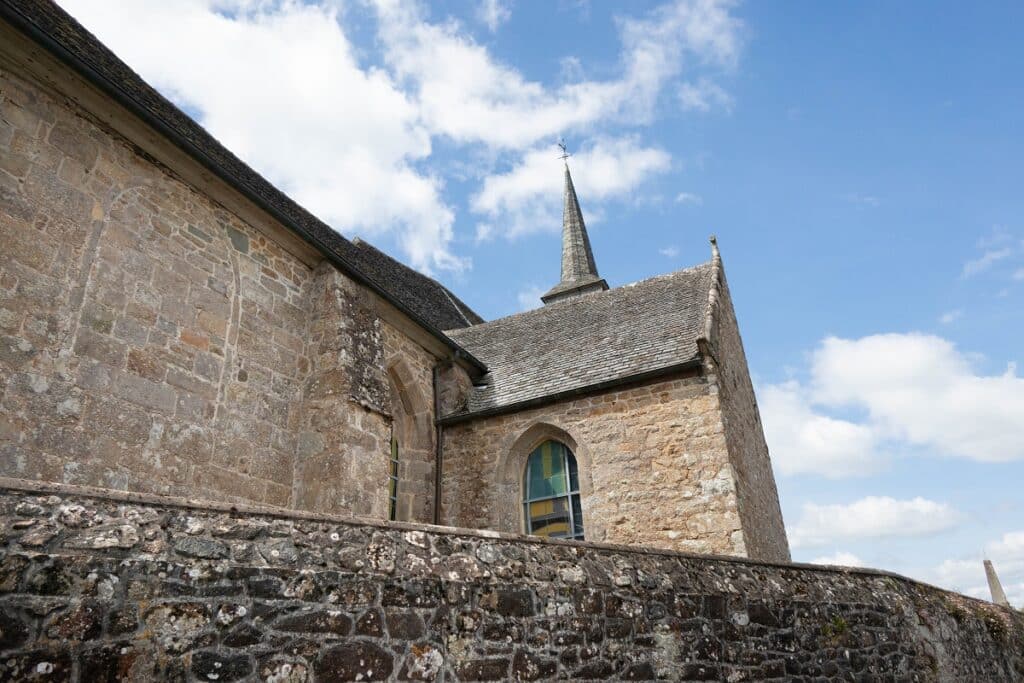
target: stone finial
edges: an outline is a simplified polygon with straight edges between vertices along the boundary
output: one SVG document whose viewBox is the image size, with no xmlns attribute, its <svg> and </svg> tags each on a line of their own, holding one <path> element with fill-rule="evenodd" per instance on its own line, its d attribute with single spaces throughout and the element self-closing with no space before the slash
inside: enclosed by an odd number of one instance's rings
<svg viewBox="0 0 1024 683">
<path fill-rule="evenodd" d="M 1008 607 L 1010 606 L 1007 598 L 996 573 L 993 565 L 990 560 L 986 559 L 983 562 L 989 587 L 992 598 L 992 602 L 998 605 Z"/>
<path fill-rule="evenodd" d="M 561 279 L 558 284 L 541 297 L 545 304 L 591 292 L 608 290 L 608 284 L 599 276 L 583 217 L 567 163 L 566 164 L 564 193 L 561 271 Z"/>
<path fill-rule="evenodd" d="M 716 236 L 717 235 L 713 234 L 709 236 L 709 241 L 711 245 L 712 255 L 713 260 L 719 260 L 721 258 Z"/>
</svg>

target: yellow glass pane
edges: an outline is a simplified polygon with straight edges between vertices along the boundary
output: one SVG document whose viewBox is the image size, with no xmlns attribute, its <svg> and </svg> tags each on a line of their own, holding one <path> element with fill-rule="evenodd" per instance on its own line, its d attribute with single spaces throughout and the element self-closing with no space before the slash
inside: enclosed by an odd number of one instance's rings
<svg viewBox="0 0 1024 683">
<path fill-rule="evenodd" d="M 554 511 L 555 500 L 547 500 L 533 503 L 530 504 L 530 514 L 531 518 L 543 517 L 552 514 Z"/>
<path fill-rule="evenodd" d="M 565 498 L 541 501 L 530 503 L 528 507 L 531 533 L 539 536 L 554 537 L 567 536 L 570 532 L 570 523 Z"/>
</svg>

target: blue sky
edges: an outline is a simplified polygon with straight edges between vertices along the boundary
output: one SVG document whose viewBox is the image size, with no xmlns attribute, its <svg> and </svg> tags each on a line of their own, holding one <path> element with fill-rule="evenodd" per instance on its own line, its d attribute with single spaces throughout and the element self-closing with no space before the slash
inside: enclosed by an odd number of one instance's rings
<svg viewBox="0 0 1024 683">
<path fill-rule="evenodd" d="M 561 170 L 554 142 L 562 135 L 576 155 L 570 161 L 601 273 L 615 286 L 705 261 L 710 232 L 719 237 L 769 440 L 795 559 L 875 565 L 985 597 L 982 555 L 994 560 L 1013 602 L 1024 604 L 1024 381 L 1019 373 L 1024 327 L 1024 123 L 1024 50 L 1018 37 L 1024 11 L 1021 3 L 887 3 L 551 2 L 266 2 L 255 0 L 141 0 L 122 7 L 99 0 L 67 0 L 63 5 L 143 75 L 265 175 L 347 236 L 360 235 L 445 282 L 488 320 L 531 306 L 557 280 Z"/>
</svg>

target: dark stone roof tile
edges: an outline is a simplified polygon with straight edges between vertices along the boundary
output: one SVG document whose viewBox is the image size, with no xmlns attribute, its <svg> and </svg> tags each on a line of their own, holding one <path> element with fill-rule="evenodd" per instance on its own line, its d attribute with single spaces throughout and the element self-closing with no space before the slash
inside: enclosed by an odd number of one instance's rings
<svg viewBox="0 0 1024 683">
<path fill-rule="evenodd" d="M 442 330 L 462 328 L 484 322 L 484 320 L 448 289 L 435 280 L 403 264 L 361 239 L 357 238 L 351 242 L 360 253 L 351 257 L 363 272 L 384 286 L 395 296 L 405 302 L 407 306 L 437 328 Z"/>
<path fill-rule="evenodd" d="M 487 412 L 656 371 L 699 359 L 697 341 L 702 333 L 714 268 L 709 263 L 602 292 L 587 294 L 501 319 L 447 332 L 453 339 L 488 366 L 487 384 L 474 389 L 465 413 Z"/>
</svg>

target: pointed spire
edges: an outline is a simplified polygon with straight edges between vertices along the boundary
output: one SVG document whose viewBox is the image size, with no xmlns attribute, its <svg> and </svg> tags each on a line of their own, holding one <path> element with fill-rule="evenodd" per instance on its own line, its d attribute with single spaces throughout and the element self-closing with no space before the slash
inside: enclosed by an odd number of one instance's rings
<svg viewBox="0 0 1024 683">
<path fill-rule="evenodd" d="M 580 207 L 569 169 L 566 162 L 564 193 L 561 272 L 561 281 L 541 298 L 545 304 L 591 292 L 608 290 L 608 284 L 599 276 Z"/>
<path fill-rule="evenodd" d="M 984 559 L 984 566 L 989 587 L 992 598 L 992 602 L 998 605 L 1008 607 L 1010 606 L 1007 598 L 992 564 L 990 560 Z"/>
</svg>

